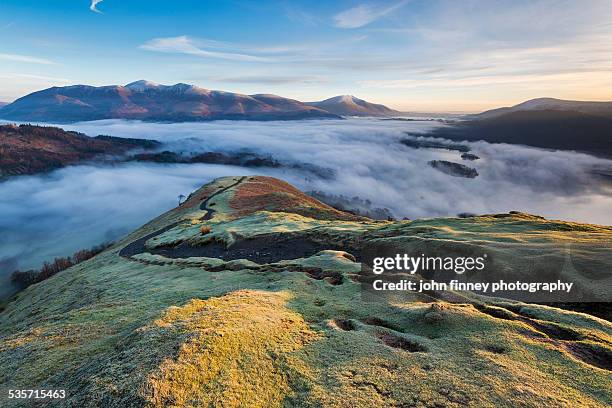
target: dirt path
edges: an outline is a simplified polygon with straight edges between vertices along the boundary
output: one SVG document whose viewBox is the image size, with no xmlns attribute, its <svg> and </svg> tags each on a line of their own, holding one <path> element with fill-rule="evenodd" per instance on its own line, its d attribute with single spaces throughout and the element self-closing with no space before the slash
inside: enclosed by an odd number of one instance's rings
<svg viewBox="0 0 612 408">
<path fill-rule="evenodd" d="M 177 221 L 138 239 L 129 244 L 119 251 L 119 255 L 126 258 L 129 258 L 134 255 L 145 252 L 150 252 L 145 246 L 147 240 L 162 234 L 184 221 Z M 210 220 L 216 211 L 208 206 L 209 201 L 213 198 L 242 183 L 246 178 L 246 176 L 242 176 L 238 181 L 217 191 L 204 200 L 200 205 L 200 210 L 205 210 L 208 212 L 200 219 L 205 220 Z"/>
<path fill-rule="evenodd" d="M 199 257 L 216 258 L 226 261 L 242 259 L 246 259 L 261 264 L 273 263 L 281 261 L 309 257 L 321 251 L 329 249 L 342 251 L 347 250 L 344 246 L 332 243 L 324 243 L 318 242 L 305 235 L 290 233 L 268 233 L 245 239 L 240 239 L 228 248 L 223 243 L 211 242 L 198 246 L 193 246 L 186 242 L 171 246 L 164 246 L 145 250 L 150 253 L 163 256 L 167 258 L 178 258 Z"/>
<path fill-rule="evenodd" d="M 208 206 L 208 202 L 213 198 L 218 195 L 234 187 L 243 182 L 246 178 L 246 176 L 242 176 L 238 181 L 216 192 L 211 195 L 199 205 L 201 210 L 206 210 L 207 214 L 200 219 L 204 220 L 210 220 L 216 211 Z"/>
</svg>

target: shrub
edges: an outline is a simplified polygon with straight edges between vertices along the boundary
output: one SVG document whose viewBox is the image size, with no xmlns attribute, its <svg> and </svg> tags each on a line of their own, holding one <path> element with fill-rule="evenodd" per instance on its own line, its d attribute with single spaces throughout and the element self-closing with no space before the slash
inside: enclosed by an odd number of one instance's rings
<svg viewBox="0 0 612 408">
<path fill-rule="evenodd" d="M 100 253 L 111 246 L 113 243 L 104 243 L 88 249 L 84 249 L 77 251 L 70 257 L 57 257 L 51 262 L 45 261 L 39 270 L 30 270 L 24 271 L 16 270 L 11 275 L 12 282 L 25 288 L 31 285 L 42 281 L 62 271 L 91 258 Z"/>
</svg>

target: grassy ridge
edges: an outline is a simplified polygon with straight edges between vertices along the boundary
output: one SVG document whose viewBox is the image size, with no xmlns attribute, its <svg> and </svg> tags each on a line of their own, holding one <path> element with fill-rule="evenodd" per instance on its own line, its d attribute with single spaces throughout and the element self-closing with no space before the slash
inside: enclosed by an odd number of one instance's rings
<svg viewBox="0 0 612 408">
<path fill-rule="evenodd" d="M 549 307 L 482 298 L 472 294 L 459 299 L 451 293 L 442 294 L 436 302 L 418 295 L 398 301 L 367 302 L 363 297 L 357 277 L 361 265 L 343 251 L 326 251 L 306 257 L 265 264 L 252 261 L 197 257 L 188 259 L 143 253 L 124 258 L 117 254 L 125 245 L 176 221 L 178 225 L 146 243 L 151 248 L 166 240 L 180 246 L 181 239 L 201 246 L 206 234 L 225 245 L 265 236 L 271 231 L 299 234 L 322 243 L 339 242 L 349 251 L 382 243 L 400 248 L 420 242 L 525 250 L 534 245 L 576 242 L 584 244 L 579 254 L 595 259 L 612 239 L 612 232 L 606 227 L 549 221 L 522 214 L 470 218 L 393 222 L 346 219 L 325 208 L 318 219 L 309 217 L 321 204 L 299 200 L 299 194 L 286 188 L 263 191 L 266 178 L 253 178 L 213 198 L 215 213 L 211 220 L 202 220 L 201 200 L 238 180 L 225 177 L 195 192 L 182 206 L 157 218 L 103 253 L 24 290 L 0 315 L 0 399 L 14 388 L 65 388 L 69 400 L 52 402 L 52 406 L 310 406 L 314 407 L 427 406 L 571 406 L 604 407 L 612 404 L 610 365 L 612 346 L 612 324 L 596 317 Z M 274 195 L 281 204 L 247 209 L 243 199 L 245 191 Z M 190 233 L 204 224 L 211 230 L 202 236 Z M 4 399 L 3 406 L 22 406 L 22 402 Z M 513 260 L 496 254 L 501 265 Z"/>
</svg>

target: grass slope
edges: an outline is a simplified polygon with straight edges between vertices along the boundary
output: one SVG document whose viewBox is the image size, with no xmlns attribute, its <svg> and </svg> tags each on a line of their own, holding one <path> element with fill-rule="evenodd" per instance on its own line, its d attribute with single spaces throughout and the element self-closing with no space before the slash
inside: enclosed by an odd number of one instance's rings
<svg viewBox="0 0 612 408">
<path fill-rule="evenodd" d="M 0 396 L 3 406 L 28 406 L 28 402 L 6 399 L 7 389 L 66 389 L 68 399 L 43 402 L 44 406 L 115 407 L 138 406 L 302 407 L 439 406 L 529 406 L 605 407 L 612 404 L 611 376 L 612 325 L 607 321 L 584 314 L 549 307 L 446 293 L 435 299 L 417 296 L 399 301 L 366 302 L 357 278 L 361 266 L 355 259 L 363 249 L 383 243 L 397 249 L 424 242 L 464 246 L 525 250 L 534 245 L 580 241 L 584 258 L 597 258 L 612 240 L 611 228 L 553 221 L 523 214 L 395 222 L 373 221 L 341 213 L 308 198 L 284 182 L 263 177 L 221 178 L 193 193 L 185 203 L 144 226 L 102 254 L 24 290 L 0 314 Z M 167 243 L 206 246 L 209 241 L 232 247 L 244 241 L 266 243 L 271 231 L 324 245 L 334 242 L 347 251 L 322 251 L 304 257 L 265 263 L 242 259 L 224 260 L 205 256 L 181 258 L 168 249 L 165 255 L 148 252 Z M 143 252 L 119 256 L 119 252 L 129 244 L 151 235 L 140 248 Z M 609 272 L 609 257 L 600 261 Z M 512 260 L 497 254 L 501 264 Z"/>
</svg>

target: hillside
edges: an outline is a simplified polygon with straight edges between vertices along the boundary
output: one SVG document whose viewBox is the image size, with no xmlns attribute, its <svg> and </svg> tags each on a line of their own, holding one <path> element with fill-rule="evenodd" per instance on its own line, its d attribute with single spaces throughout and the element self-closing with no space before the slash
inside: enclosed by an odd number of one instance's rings
<svg viewBox="0 0 612 408">
<path fill-rule="evenodd" d="M 84 161 L 108 155 L 119 155 L 132 151 L 155 148 L 161 144 L 151 140 L 120 138 L 107 136 L 89 137 L 81 133 L 62 130 L 58 128 L 27 125 L 0 125 L 0 179 L 10 176 L 41 173 Z"/>
<path fill-rule="evenodd" d="M 38 174 L 84 162 L 103 164 L 131 162 L 147 162 L 167 164 L 190 164 L 199 163 L 233 165 L 245 167 L 258 167 L 303 169 L 313 171 L 306 163 L 294 163 L 278 160 L 272 156 L 244 150 L 220 152 L 212 151 L 178 152 L 163 149 L 168 147 L 164 143 L 148 139 L 135 139 L 106 136 L 89 137 L 80 133 L 49 126 L 19 125 L 0 125 L 0 182 L 12 176 Z"/>
<path fill-rule="evenodd" d="M 612 157 L 612 102 L 594 102 L 566 101 L 549 98 L 531 100 L 512 107 L 491 110 L 475 115 L 466 116 L 465 120 L 435 130 L 430 136 L 459 140 L 475 141 L 482 140 L 492 143 L 502 143 L 519 144 L 542 148 L 584 152 L 604 157 Z"/>
<path fill-rule="evenodd" d="M 502 116 L 509 113 L 531 111 L 577 112 L 582 114 L 612 118 L 612 102 L 580 101 L 563 100 L 552 98 L 535 98 L 510 107 L 505 107 L 489 110 L 472 116 L 472 118 L 480 120 L 483 119 L 491 119 Z"/>
<path fill-rule="evenodd" d="M 467 253 L 486 249 L 494 259 L 492 268 L 501 270 L 515 264 L 522 273 L 550 273 L 566 255 L 553 253 L 527 268 L 517 264 L 527 254 L 572 243 L 575 268 L 590 267 L 591 277 L 572 276 L 584 292 L 610 286 L 612 228 L 553 221 L 518 213 L 466 218 L 452 218 L 395 222 L 370 220 L 330 208 L 279 180 L 266 177 L 225 177 L 203 186 L 176 208 L 151 221 L 103 253 L 24 290 L 0 313 L 0 390 L 27 388 L 66 389 L 67 400 L 55 400 L 57 406 L 102 407 L 148 406 L 357 407 L 386 406 L 573 406 L 608 407 L 612 402 L 612 323 L 591 316 L 549 307 L 443 291 L 408 295 L 403 299 L 371 301 L 364 298 L 360 259 L 368 256 L 368 251 L 415 250 Z M 18 406 L 19 400 L 6 400 L 2 406 Z"/>
<path fill-rule="evenodd" d="M 350 95 L 341 95 L 317 102 L 309 102 L 308 105 L 316 107 L 337 115 L 344 116 L 363 116 L 376 117 L 381 116 L 385 117 L 397 115 L 401 115 L 401 112 L 389 108 L 380 104 L 374 104 Z"/>
</svg>

